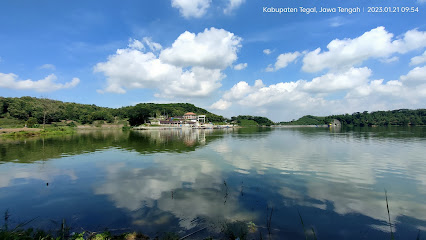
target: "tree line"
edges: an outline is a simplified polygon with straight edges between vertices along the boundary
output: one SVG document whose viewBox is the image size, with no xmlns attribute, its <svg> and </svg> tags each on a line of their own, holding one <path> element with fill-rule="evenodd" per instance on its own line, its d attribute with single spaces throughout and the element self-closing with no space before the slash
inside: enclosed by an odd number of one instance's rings
<svg viewBox="0 0 426 240">
<path fill-rule="evenodd" d="M 397 109 L 399 110 L 383 111 L 377 111 L 369 113 L 368 111 L 360 112 L 356 112 L 352 114 L 348 114 L 332 115 L 324 117 L 311 116 L 311 115 L 304 116 L 297 120 L 293 120 L 289 122 L 282 122 L 279 124 L 286 125 L 317 125 L 328 124 L 334 119 L 338 120 L 345 126 L 363 127 L 366 126 L 383 126 L 396 125 L 400 126 L 415 125 L 426 125 L 426 109 L 418 109 L 414 110 L 406 109 Z"/>
<path fill-rule="evenodd" d="M 118 108 L 101 107 L 94 105 L 65 102 L 43 98 L 26 97 L 16 98 L 10 98 L 0 97 L 0 118 L 13 118 L 26 121 L 31 123 L 46 124 L 63 120 L 71 120 L 83 124 L 90 124 L 97 120 L 100 120 L 112 123 L 116 120 L 123 119 L 127 119 L 131 125 L 139 125 L 148 121 L 150 117 L 169 116 L 181 116 L 188 112 L 205 115 L 209 122 L 221 122 L 226 121 L 224 117 L 209 112 L 192 104 L 186 103 L 157 104 L 151 103 L 141 103 L 134 106 L 129 106 Z"/>
<path fill-rule="evenodd" d="M 269 119 L 265 117 L 257 116 L 244 115 L 240 115 L 236 117 L 231 117 L 231 121 L 238 122 L 236 123 L 240 124 L 246 120 L 251 120 L 251 121 L 255 122 L 256 125 L 267 126 L 274 125 L 274 122 Z"/>
</svg>

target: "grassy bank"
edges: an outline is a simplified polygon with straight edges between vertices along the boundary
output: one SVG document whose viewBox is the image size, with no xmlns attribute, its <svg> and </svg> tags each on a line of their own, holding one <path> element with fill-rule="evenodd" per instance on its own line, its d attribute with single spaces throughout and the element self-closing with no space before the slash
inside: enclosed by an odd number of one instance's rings
<svg viewBox="0 0 426 240">
<path fill-rule="evenodd" d="M 11 118 L 0 118 L 0 127 L 5 128 L 20 128 L 24 126 L 26 121 L 17 119 Z"/>
<path fill-rule="evenodd" d="M 73 134 L 77 131 L 72 127 L 68 127 L 64 126 L 66 127 L 50 127 L 43 129 L 38 130 L 34 129 L 23 130 L 10 132 L 8 133 L 1 134 L 0 136 L 6 138 L 25 138 L 29 137 L 48 136 L 53 136 L 68 135 Z"/>
</svg>

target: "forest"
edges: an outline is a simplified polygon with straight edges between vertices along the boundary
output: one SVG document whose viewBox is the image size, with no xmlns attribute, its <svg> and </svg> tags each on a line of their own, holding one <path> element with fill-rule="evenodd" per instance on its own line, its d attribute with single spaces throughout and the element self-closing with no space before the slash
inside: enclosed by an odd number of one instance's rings
<svg viewBox="0 0 426 240">
<path fill-rule="evenodd" d="M 274 122 L 269 119 L 265 117 L 256 116 L 244 115 L 240 115 L 236 117 L 231 117 L 231 121 L 238 123 L 239 125 L 248 126 L 256 126 L 258 125 L 263 126 L 267 126 L 274 125 Z"/>
<path fill-rule="evenodd" d="M 274 125 L 274 122 L 267 118 L 259 116 L 241 115 L 227 119 L 222 116 L 211 113 L 204 109 L 188 103 L 173 103 L 167 104 L 141 103 L 134 106 L 129 106 L 118 108 L 113 108 L 101 107 L 94 105 L 65 102 L 43 98 L 26 97 L 14 98 L 10 98 L 0 97 L 0 118 L 11 119 L 15 119 L 26 121 L 30 126 L 34 124 L 47 124 L 64 120 L 71 120 L 81 124 L 91 124 L 95 121 L 100 120 L 112 123 L 118 120 L 128 120 L 131 126 L 139 125 L 147 122 L 150 117 L 165 116 L 181 116 L 187 112 L 193 112 L 199 114 L 206 115 L 208 122 L 233 122 L 243 126 L 267 126 Z M 328 124 L 334 119 L 340 120 L 343 126 L 362 126 L 415 125 L 426 125 L 426 109 L 419 109 L 415 110 L 405 109 L 397 109 L 399 110 L 367 112 L 367 111 L 348 114 L 333 115 L 322 117 L 307 115 L 295 120 L 288 122 L 280 122 L 279 125 L 319 125 Z"/>
<path fill-rule="evenodd" d="M 115 120 L 124 119 L 128 119 L 130 125 L 138 125 L 148 121 L 149 117 L 154 117 L 162 115 L 167 116 L 181 116 L 187 112 L 206 115 L 208 121 L 215 122 L 221 122 L 226 121 L 224 117 L 211 113 L 204 109 L 200 108 L 188 103 L 175 103 L 165 104 L 141 103 L 134 106 L 129 106 L 118 108 L 113 108 L 101 107 L 94 105 L 65 102 L 43 98 L 26 97 L 16 98 L 10 98 L 0 97 L 0 118 L 9 118 L 23 120 L 30 124 L 39 124 L 57 122 L 64 120 L 71 120 L 83 124 L 90 124 L 97 120 L 102 120 L 112 124 Z"/>
<path fill-rule="evenodd" d="M 357 112 L 352 114 L 348 114 L 332 115 L 324 117 L 320 117 L 308 115 L 292 121 L 288 122 L 280 122 L 281 125 L 319 125 L 328 124 L 334 119 L 339 120 L 342 124 L 344 126 L 362 127 L 367 126 L 383 126 L 396 125 L 400 126 L 415 125 L 426 125 L 426 109 L 418 109 L 414 110 L 406 109 L 397 109 L 399 110 L 369 112 L 365 111 L 361 113 L 362 112 Z"/>
</svg>

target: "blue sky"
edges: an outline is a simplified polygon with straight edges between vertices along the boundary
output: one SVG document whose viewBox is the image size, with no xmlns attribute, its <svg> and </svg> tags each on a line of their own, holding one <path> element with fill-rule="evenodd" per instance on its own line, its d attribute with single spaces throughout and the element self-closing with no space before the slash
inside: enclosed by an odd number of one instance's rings
<svg viewBox="0 0 426 240">
<path fill-rule="evenodd" d="M 296 119 L 306 114 L 323 115 L 404 108 L 426 108 L 426 0 L 373 1 L 355 0 L 342 1 L 326 0 L 311 1 L 301 0 L 204 0 L 114 1 L 0 1 L 0 96 L 9 97 L 32 96 L 111 107 L 127 106 L 142 102 L 189 102 L 227 117 L 242 114 L 267 116 L 275 121 Z M 366 12 L 354 13 L 302 13 L 299 7 L 335 8 L 340 7 L 359 7 Z M 399 13 L 366 13 L 370 6 L 399 7 Z M 294 7 L 299 9 L 298 13 L 264 13 L 263 7 L 283 8 Z M 404 7 L 413 7 L 414 12 L 402 12 Z"/>
</svg>

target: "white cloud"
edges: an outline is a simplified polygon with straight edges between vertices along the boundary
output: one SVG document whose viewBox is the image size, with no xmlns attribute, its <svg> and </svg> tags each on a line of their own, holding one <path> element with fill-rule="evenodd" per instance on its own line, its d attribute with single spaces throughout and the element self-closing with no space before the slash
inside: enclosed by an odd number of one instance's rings
<svg viewBox="0 0 426 240">
<path fill-rule="evenodd" d="M 115 54 L 109 56 L 107 61 L 99 63 L 94 67 L 94 71 L 103 73 L 107 78 L 105 89 L 97 92 L 126 93 L 127 89 L 149 88 L 159 90 L 154 96 L 163 98 L 184 97 L 203 97 L 208 96 L 221 86 L 221 80 L 226 77 L 222 70 L 232 65 L 237 58 L 237 51 L 240 46 L 241 39 L 233 34 L 222 29 L 211 28 L 197 34 L 186 32 L 180 35 L 173 44 L 172 47 L 164 49 L 158 55 L 153 53 L 162 49 L 161 45 L 153 42 L 148 38 L 144 38 L 143 41 L 149 48 L 153 52 L 144 52 L 139 43 L 136 44 L 137 48 L 131 47 L 124 49 L 118 49 Z"/>
<path fill-rule="evenodd" d="M 68 82 L 64 84 L 56 83 L 57 77 L 53 74 L 49 75 L 45 78 L 37 81 L 29 80 L 31 79 L 25 80 L 18 80 L 18 76 L 12 73 L 6 74 L 0 72 L 0 88 L 6 88 L 18 90 L 34 90 L 38 92 L 49 92 L 58 90 L 63 89 L 75 87 L 81 81 L 77 78 L 73 78 L 71 82 Z"/>
<path fill-rule="evenodd" d="M 224 76 L 219 69 L 207 69 L 200 67 L 195 67 L 185 71 L 181 68 L 169 64 L 165 64 L 152 53 L 144 53 L 134 49 L 119 49 L 115 55 L 109 57 L 108 61 L 103 63 L 98 63 L 95 67 L 95 72 L 102 72 L 107 78 L 107 86 L 105 89 L 106 92 L 118 93 L 126 93 L 125 89 L 148 88 L 160 89 L 161 93 L 159 96 L 165 97 L 182 96 L 195 96 L 200 97 L 208 95 L 221 86 L 220 81 Z"/>
<path fill-rule="evenodd" d="M 370 58 L 380 58 L 378 59 L 388 58 L 393 54 L 398 53 L 402 54 L 412 50 L 422 48 L 426 46 L 426 32 L 421 32 L 416 29 L 408 31 L 401 37 L 395 39 L 393 34 L 386 31 L 384 27 L 378 27 L 354 39 L 344 39 L 342 40 L 336 39 L 330 42 L 327 46 L 328 51 L 323 51 L 319 48 L 306 54 L 303 60 L 303 65 L 302 70 L 309 72 L 317 72 L 326 69 L 339 70 L 346 69 L 359 64 Z"/>
<path fill-rule="evenodd" d="M 426 62 L 426 50 L 422 55 L 418 56 L 412 58 L 410 62 L 410 65 L 418 65 Z"/>
<path fill-rule="evenodd" d="M 202 17 L 210 6 L 211 2 L 211 0 L 172 0 L 171 3 L 173 8 L 178 8 L 180 12 L 185 18 L 189 18 L 193 17 L 198 18 Z"/>
<path fill-rule="evenodd" d="M 343 73 L 333 74 L 335 73 L 329 73 L 319 77 L 314 78 L 311 82 L 304 82 L 302 89 L 308 92 L 321 93 L 326 93 L 347 90 L 360 86 L 368 82 L 368 80 L 371 75 L 371 70 L 365 67 L 363 68 L 352 68 L 347 71 Z"/>
<path fill-rule="evenodd" d="M 223 98 L 228 100 L 239 99 L 240 99 L 245 96 L 249 93 L 252 92 L 252 89 L 247 82 L 241 81 L 235 85 L 228 91 L 223 95 Z"/>
<path fill-rule="evenodd" d="M 56 69 L 55 65 L 51 64 L 45 64 L 39 67 L 41 69 L 55 70 Z"/>
<path fill-rule="evenodd" d="M 422 108 L 426 99 L 426 66 L 415 68 L 396 80 L 387 81 L 370 79 L 372 72 L 369 68 L 351 68 L 344 72 L 336 73 L 328 73 L 308 81 L 304 80 L 281 82 L 267 86 L 260 81 L 252 86 L 244 81 L 235 84 L 231 89 L 224 93 L 221 100 L 228 102 L 228 112 L 234 115 L 244 113 L 239 110 L 244 108 L 244 112 L 260 112 L 275 121 L 289 120 L 309 114 L 322 116 L 333 114 L 352 113 L 358 111 L 369 111 L 386 110 L 402 108 Z"/>
<path fill-rule="evenodd" d="M 269 49 L 264 49 L 263 52 L 264 54 L 268 55 L 272 53 L 273 52 Z"/>
<path fill-rule="evenodd" d="M 210 108 L 220 110 L 224 110 L 229 108 L 232 104 L 231 102 L 221 99 L 211 105 Z"/>
<path fill-rule="evenodd" d="M 182 70 L 171 65 L 162 63 L 152 52 L 144 53 L 135 49 L 120 49 L 113 55 L 109 56 L 107 62 L 99 63 L 95 66 L 94 71 L 97 72 L 102 72 L 107 78 L 107 86 L 105 90 L 107 92 L 120 93 L 124 93 L 126 92 L 123 87 L 131 89 L 132 88 L 153 88 L 163 82 L 169 81 L 169 78 L 174 78 L 182 74 Z"/>
<path fill-rule="evenodd" d="M 226 14 L 230 14 L 233 10 L 237 8 L 245 2 L 245 0 L 227 0 L 229 1 L 227 6 L 224 10 L 225 15 Z"/>
<path fill-rule="evenodd" d="M 300 53 L 296 51 L 297 52 L 292 53 L 288 53 L 280 54 L 277 58 L 277 60 L 275 64 L 275 68 L 274 70 L 276 71 L 283 68 L 287 67 L 288 65 L 289 64 L 294 61 L 301 55 Z M 269 70 L 269 65 L 268 68 Z"/>
<path fill-rule="evenodd" d="M 265 69 L 266 72 L 271 72 L 275 71 L 274 66 L 273 68 L 272 64 L 269 64 Z"/>
<path fill-rule="evenodd" d="M 299 98 L 300 91 L 295 91 L 298 86 L 299 86 L 299 82 L 283 82 L 274 84 L 260 88 L 250 93 L 238 101 L 239 104 L 249 106 L 260 106 L 277 103 L 282 104 L 284 99 L 290 99 Z M 297 92 L 297 95 L 293 94 Z M 306 95 L 308 94 L 303 94 Z"/>
<path fill-rule="evenodd" d="M 248 65 L 247 63 L 241 63 L 234 66 L 235 71 L 236 70 L 241 70 L 245 69 Z"/>
<path fill-rule="evenodd" d="M 155 52 L 161 50 L 162 48 L 161 44 L 154 42 L 153 42 L 151 38 L 145 37 L 141 40 L 144 42 L 142 42 L 136 39 L 131 39 L 130 37 L 129 41 L 128 48 L 142 51 L 146 50 L 146 48 L 144 44 L 145 43 L 152 52 Z"/>
<path fill-rule="evenodd" d="M 160 97 L 205 97 L 209 95 L 221 86 L 220 81 L 226 76 L 218 69 L 207 69 L 200 67 L 194 67 L 189 71 L 184 71 L 179 77 L 174 79 L 170 82 L 168 86 L 163 86 L 162 93 L 155 96 Z"/>
<path fill-rule="evenodd" d="M 161 44 L 154 42 L 153 42 L 151 38 L 145 37 L 144 36 L 143 40 L 145 44 L 147 44 L 151 51 L 153 51 L 153 52 L 161 50 L 162 48 Z"/>
<path fill-rule="evenodd" d="M 170 48 L 164 49 L 159 56 L 162 61 L 179 67 L 198 66 L 213 69 L 223 69 L 231 65 L 237 58 L 237 52 L 240 47 L 242 39 L 234 34 L 223 29 L 209 28 L 211 29 L 206 29 L 202 32 L 197 34 L 191 33 L 186 31 L 177 38 Z"/>
<path fill-rule="evenodd" d="M 246 82 L 245 81 L 241 81 L 236 84 L 222 96 L 226 100 L 238 100 L 251 93 L 257 89 L 264 87 L 263 81 L 259 79 L 257 81 L 256 79 L 254 86 L 252 87 Z"/>
<path fill-rule="evenodd" d="M 390 58 L 381 59 L 380 61 L 384 63 L 390 63 L 399 61 L 399 57 L 395 56 L 394 56 Z"/>
<path fill-rule="evenodd" d="M 132 49 L 143 50 L 145 49 L 145 47 L 143 43 L 138 40 L 134 39 L 129 39 L 129 42 L 128 47 Z"/>
<path fill-rule="evenodd" d="M 414 85 L 425 84 L 426 84 L 426 66 L 422 67 L 417 67 L 410 71 L 407 75 L 401 76 L 401 78 L 400 78 L 404 84 Z"/>
</svg>

